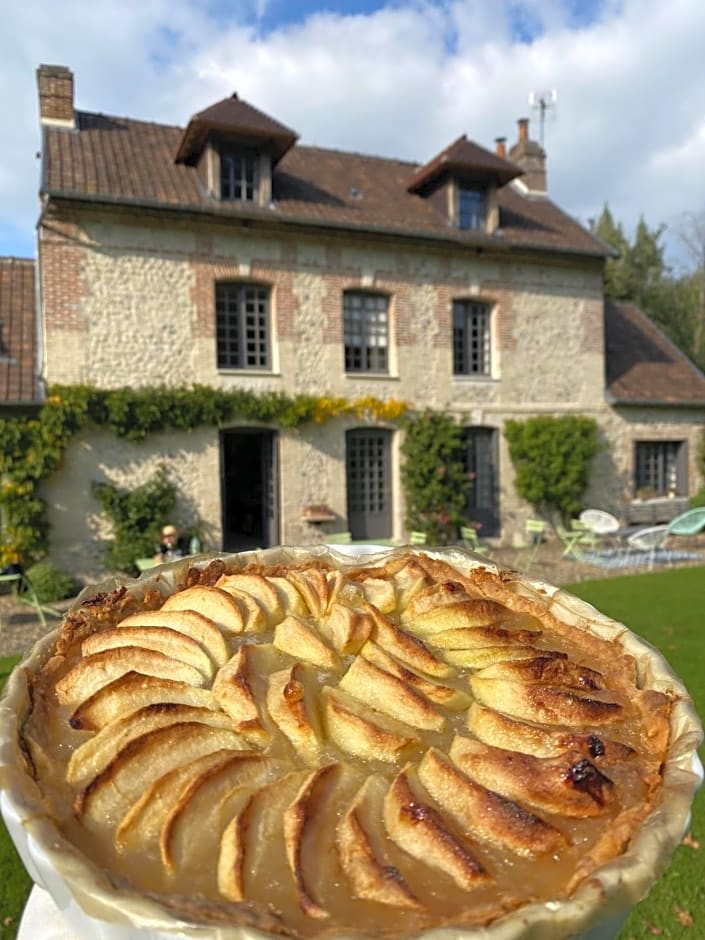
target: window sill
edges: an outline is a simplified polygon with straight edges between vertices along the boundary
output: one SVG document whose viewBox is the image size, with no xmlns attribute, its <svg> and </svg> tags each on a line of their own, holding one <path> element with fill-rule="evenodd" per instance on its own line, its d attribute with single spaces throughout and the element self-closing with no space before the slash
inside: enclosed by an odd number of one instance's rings
<svg viewBox="0 0 705 940">
<path fill-rule="evenodd" d="M 273 378 L 280 378 L 282 377 L 281 373 L 267 370 L 226 368 L 217 368 L 217 375 L 228 376 L 238 376 Z"/>
<path fill-rule="evenodd" d="M 399 381 L 399 376 L 386 373 L 359 371 L 361 372 L 344 372 L 344 378 L 348 379 L 356 380 L 360 379 L 368 379 L 378 381 Z"/>
<path fill-rule="evenodd" d="M 453 374 L 452 379 L 453 381 L 465 384 L 470 382 L 495 383 L 499 381 L 498 377 L 477 373 L 479 374 Z"/>
</svg>

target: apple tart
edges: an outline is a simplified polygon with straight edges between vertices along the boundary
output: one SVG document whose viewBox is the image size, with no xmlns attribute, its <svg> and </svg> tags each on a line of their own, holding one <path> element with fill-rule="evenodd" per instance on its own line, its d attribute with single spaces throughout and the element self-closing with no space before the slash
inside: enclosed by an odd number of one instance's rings
<svg viewBox="0 0 705 940">
<path fill-rule="evenodd" d="M 277 550 L 178 563 L 82 600 L 26 671 L 22 720 L 14 713 L 15 765 L 0 780 L 32 785 L 25 797 L 78 864 L 88 866 L 121 911 L 150 904 L 149 925 L 202 925 L 225 936 L 347 937 L 410 938 L 442 927 L 462 931 L 521 923 L 554 913 L 554 930 L 540 936 L 571 936 L 592 919 L 606 895 L 644 893 L 681 836 L 697 777 L 689 764 L 699 739 L 698 724 L 685 691 L 657 653 L 580 601 L 464 553 L 404 549 L 356 560 L 329 551 Z M 647 875 L 639 867 L 646 846 L 656 853 Z M 109 917 L 95 890 L 88 892 L 101 917 Z M 556 912 L 563 903 L 572 911 L 566 922 Z M 617 867 L 614 883 L 599 876 Z"/>
</svg>

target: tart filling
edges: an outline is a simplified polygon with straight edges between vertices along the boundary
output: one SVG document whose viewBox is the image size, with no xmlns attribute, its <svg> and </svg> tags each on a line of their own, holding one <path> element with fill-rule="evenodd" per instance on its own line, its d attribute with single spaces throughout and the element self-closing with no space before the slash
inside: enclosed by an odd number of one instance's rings
<svg viewBox="0 0 705 940">
<path fill-rule="evenodd" d="M 147 897 L 194 924 L 243 925 L 293 937 L 359 936 L 396 938 L 416 936 L 433 928 L 487 925 L 520 908 L 568 899 L 601 867 L 619 857 L 663 799 L 665 764 L 682 687 L 647 688 L 641 664 L 623 643 L 562 615 L 547 595 L 509 574 L 456 555 L 402 550 L 356 565 L 333 555 L 224 557 L 149 578 L 91 599 L 68 615 L 47 661 L 30 677 L 31 705 L 21 731 L 27 771 L 40 791 L 43 808 L 67 841 L 126 895 Z"/>
</svg>

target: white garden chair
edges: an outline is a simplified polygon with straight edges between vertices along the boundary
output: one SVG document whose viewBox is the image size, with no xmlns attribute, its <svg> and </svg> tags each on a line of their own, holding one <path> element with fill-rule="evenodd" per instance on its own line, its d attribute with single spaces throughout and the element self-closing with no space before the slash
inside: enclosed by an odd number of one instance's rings
<svg viewBox="0 0 705 940">
<path fill-rule="evenodd" d="M 635 549 L 638 551 L 647 553 L 649 570 L 653 567 L 654 562 L 657 550 L 663 547 L 669 534 L 669 527 L 666 525 L 659 525 L 640 529 L 627 536 L 626 541 L 630 549 Z"/>
</svg>

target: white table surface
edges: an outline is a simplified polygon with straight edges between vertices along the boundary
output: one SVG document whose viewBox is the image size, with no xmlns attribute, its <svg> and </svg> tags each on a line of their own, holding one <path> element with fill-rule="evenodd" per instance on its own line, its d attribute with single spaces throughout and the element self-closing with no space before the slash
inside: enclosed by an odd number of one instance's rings
<svg viewBox="0 0 705 940">
<path fill-rule="evenodd" d="M 77 935 L 69 929 L 50 895 L 43 889 L 35 886 L 32 890 L 25 906 L 16 940 L 77 940 Z"/>
</svg>

